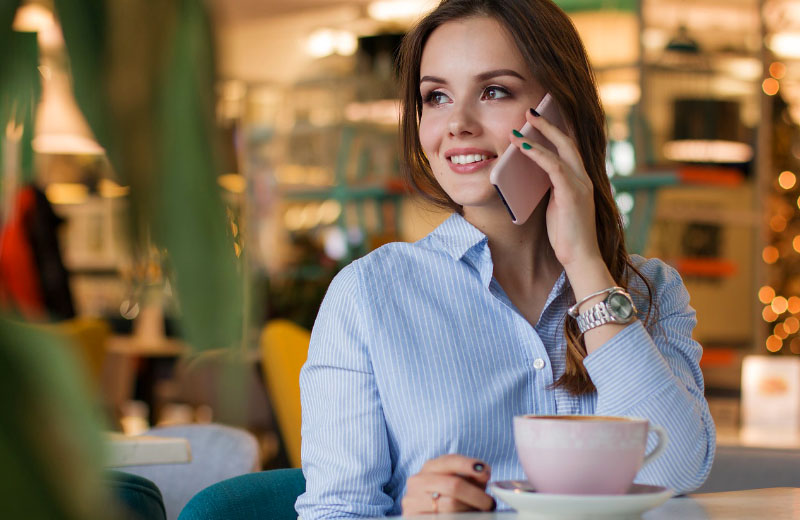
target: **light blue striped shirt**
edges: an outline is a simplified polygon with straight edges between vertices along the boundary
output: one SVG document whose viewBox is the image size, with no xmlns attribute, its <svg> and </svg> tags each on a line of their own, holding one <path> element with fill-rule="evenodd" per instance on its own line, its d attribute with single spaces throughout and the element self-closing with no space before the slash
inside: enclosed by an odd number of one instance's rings
<svg viewBox="0 0 800 520">
<path fill-rule="evenodd" d="M 308 359 L 301 373 L 303 470 L 307 480 L 306 491 L 295 503 L 302 520 L 399 514 L 407 480 L 428 460 L 452 452 L 484 460 L 491 466 L 492 480 L 523 479 L 524 475 L 516 455 L 511 420 L 519 414 L 591 414 L 641 416 L 667 429 L 670 441 L 663 455 L 641 470 L 636 481 L 667 486 L 680 493 L 701 485 L 710 470 L 715 446 L 715 430 L 703 392 L 703 380 L 699 365 L 701 347 L 690 336 L 697 321 L 686 290 L 677 272 L 659 260 L 632 259 L 654 287 L 659 314 L 657 326 L 646 330 L 640 320 L 632 323 L 584 360 L 597 392 L 579 397 L 551 386 L 565 370 L 564 318 L 575 298 L 564 272 L 555 284 L 535 328 L 520 314 L 493 276 L 493 266 L 486 236 L 456 213 L 417 243 L 391 243 L 343 268 L 330 285 L 313 329 Z M 630 284 L 637 307 L 645 314 L 648 306 L 643 285 L 635 276 Z M 648 451 L 656 444 L 652 434 Z"/>
</svg>

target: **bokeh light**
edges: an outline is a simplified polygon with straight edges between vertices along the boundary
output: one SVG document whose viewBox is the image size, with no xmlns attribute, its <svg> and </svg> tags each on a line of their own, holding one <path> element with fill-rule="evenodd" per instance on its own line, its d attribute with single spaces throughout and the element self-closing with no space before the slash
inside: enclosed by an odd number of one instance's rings
<svg viewBox="0 0 800 520">
<path fill-rule="evenodd" d="M 762 84 L 762 89 L 765 94 L 772 96 L 778 93 L 780 87 L 779 82 L 775 79 L 771 77 L 764 80 Z"/>
<path fill-rule="evenodd" d="M 777 233 L 783 232 L 786 228 L 787 224 L 787 219 L 782 215 L 774 215 L 770 220 L 769 225 L 771 230 Z"/>
<path fill-rule="evenodd" d="M 758 295 L 759 301 L 764 304 L 768 304 L 772 302 L 776 295 L 775 290 L 770 286 L 762 286 L 759 290 Z"/>
<path fill-rule="evenodd" d="M 796 337 L 791 340 L 790 345 L 790 349 L 792 353 L 796 354 L 800 354 L 800 338 Z"/>
<path fill-rule="evenodd" d="M 788 309 L 788 303 L 787 299 L 781 296 L 777 296 L 777 297 L 773 299 L 771 306 L 774 312 L 779 315 L 787 311 Z"/>
<path fill-rule="evenodd" d="M 781 62 L 772 62 L 769 67 L 769 72 L 772 77 L 779 80 L 785 76 L 786 70 L 786 65 Z"/>
<path fill-rule="evenodd" d="M 762 312 L 762 316 L 764 320 L 771 323 L 777 320 L 778 314 L 773 311 L 771 305 L 767 305 Z"/>
<path fill-rule="evenodd" d="M 800 330 L 800 320 L 793 316 L 786 319 L 783 324 L 786 331 L 790 334 L 794 334 Z"/>
<path fill-rule="evenodd" d="M 768 351 L 773 352 L 777 352 L 781 349 L 783 345 L 783 341 L 775 335 L 772 335 L 767 338 L 766 343 L 766 347 Z"/>
<path fill-rule="evenodd" d="M 789 171 L 783 171 L 778 178 L 778 182 L 782 189 L 788 190 L 794 187 L 797 181 L 796 176 L 793 172 Z"/>
<path fill-rule="evenodd" d="M 773 331 L 774 335 L 781 339 L 782 340 L 787 338 L 789 334 L 785 327 L 783 323 L 779 323 L 774 326 Z"/>
<path fill-rule="evenodd" d="M 790 313 L 795 314 L 800 313 L 800 297 L 795 296 L 791 296 L 788 300 L 788 309 Z"/>
<path fill-rule="evenodd" d="M 779 257 L 779 253 L 777 248 L 773 246 L 766 246 L 762 253 L 762 257 L 764 261 L 769 264 L 773 264 L 777 261 Z"/>
</svg>

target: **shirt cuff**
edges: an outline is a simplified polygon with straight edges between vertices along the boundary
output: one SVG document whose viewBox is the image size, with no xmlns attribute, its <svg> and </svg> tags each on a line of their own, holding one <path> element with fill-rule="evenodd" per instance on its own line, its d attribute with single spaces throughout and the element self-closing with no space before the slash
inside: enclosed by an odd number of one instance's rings
<svg viewBox="0 0 800 520">
<path fill-rule="evenodd" d="M 602 346 L 584 359 L 584 365 L 597 390 L 598 397 L 596 414 L 621 414 L 633 408 L 640 402 L 670 383 L 674 378 L 667 362 L 646 330 L 641 321 L 636 321 L 623 329 Z"/>
</svg>

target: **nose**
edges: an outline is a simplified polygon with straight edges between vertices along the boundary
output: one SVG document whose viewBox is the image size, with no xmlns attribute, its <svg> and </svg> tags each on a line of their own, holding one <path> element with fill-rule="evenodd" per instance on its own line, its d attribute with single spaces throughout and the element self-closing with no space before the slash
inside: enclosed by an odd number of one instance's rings
<svg viewBox="0 0 800 520">
<path fill-rule="evenodd" d="M 453 107 L 448 123 L 448 128 L 450 135 L 455 137 L 469 135 L 474 136 L 480 134 L 480 125 L 471 108 L 465 105 Z"/>
</svg>

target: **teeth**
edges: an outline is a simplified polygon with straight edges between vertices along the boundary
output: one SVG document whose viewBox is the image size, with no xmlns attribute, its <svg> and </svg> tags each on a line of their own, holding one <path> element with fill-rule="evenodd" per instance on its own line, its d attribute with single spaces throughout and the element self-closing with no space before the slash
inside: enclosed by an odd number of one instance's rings
<svg viewBox="0 0 800 520">
<path fill-rule="evenodd" d="M 468 164 L 472 163 L 486 160 L 489 158 L 487 155 L 473 154 L 469 154 L 467 155 L 455 155 L 450 157 L 450 160 L 455 164 Z"/>
</svg>

